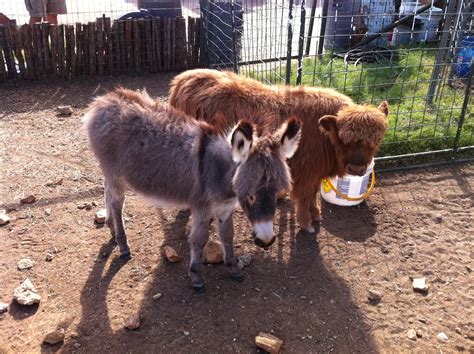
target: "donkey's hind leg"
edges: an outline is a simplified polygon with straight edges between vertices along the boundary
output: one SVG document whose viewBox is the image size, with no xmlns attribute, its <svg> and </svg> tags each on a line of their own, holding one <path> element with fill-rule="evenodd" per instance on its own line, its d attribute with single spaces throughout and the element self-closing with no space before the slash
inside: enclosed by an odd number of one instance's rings
<svg viewBox="0 0 474 354">
<path fill-rule="evenodd" d="M 191 250 L 190 270 L 190 274 L 192 285 L 197 292 L 200 293 L 204 292 L 204 282 L 201 274 L 202 272 L 202 255 L 203 249 L 208 240 L 208 233 L 210 217 L 201 213 L 192 210 L 192 222 L 191 231 L 188 240 Z"/>
<path fill-rule="evenodd" d="M 115 238 L 115 240 L 119 248 L 121 254 L 121 258 L 128 259 L 132 258 L 126 235 L 124 227 L 122 213 L 125 196 L 124 194 L 125 190 L 123 185 L 118 180 L 106 179 L 105 186 L 106 203 L 107 217 L 106 222 Z"/>
</svg>

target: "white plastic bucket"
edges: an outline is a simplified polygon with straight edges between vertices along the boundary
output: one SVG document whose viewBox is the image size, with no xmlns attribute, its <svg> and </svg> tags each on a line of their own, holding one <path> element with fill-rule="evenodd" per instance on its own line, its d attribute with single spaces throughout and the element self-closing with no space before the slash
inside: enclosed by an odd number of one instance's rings
<svg viewBox="0 0 474 354">
<path fill-rule="evenodd" d="M 373 179 L 374 159 L 368 166 L 366 173 L 362 176 L 348 175 L 341 177 L 337 176 L 325 179 L 321 182 L 321 197 L 326 201 L 330 203 L 342 206 L 352 206 L 360 204 L 365 199 L 371 185 L 373 188 Z M 333 190 L 337 188 L 338 194 Z M 349 200 L 343 197 L 347 196 Z"/>
</svg>

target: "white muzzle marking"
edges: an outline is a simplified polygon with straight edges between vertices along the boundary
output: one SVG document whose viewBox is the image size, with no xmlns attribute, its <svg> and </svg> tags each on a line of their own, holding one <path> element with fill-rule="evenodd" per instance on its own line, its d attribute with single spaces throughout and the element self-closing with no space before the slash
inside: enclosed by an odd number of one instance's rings
<svg viewBox="0 0 474 354">
<path fill-rule="evenodd" d="M 274 237 L 273 228 L 273 223 L 274 222 L 271 221 L 267 222 L 259 222 L 254 224 L 253 229 L 254 232 L 257 238 L 264 242 L 266 244 L 270 243 Z"/>
</svg>

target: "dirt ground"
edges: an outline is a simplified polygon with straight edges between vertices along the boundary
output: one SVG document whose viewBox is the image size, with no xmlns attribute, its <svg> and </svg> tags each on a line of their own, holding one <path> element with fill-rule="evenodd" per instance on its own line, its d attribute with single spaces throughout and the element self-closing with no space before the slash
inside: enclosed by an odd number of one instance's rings
<svg viewBox="0 0 474 354">
<path fill-rule="evenodd" d="M 294 211 L 289 201 L 280 202 L 275 221 L 278 240 L 269 251 L 258 250 L 251 239 L 249 224 L 239 210 L 235 219 L 237 256 L 251 251 L 254 262 L 245 270 L 246 280 L 242 283 L 232 282 L 223 264 L 205 267 L 206 293 L 197 295 L 191 287 L 187 271 L 189 251 L 186 241 L 189 213 L 185 211 L 156 209 L 130 193 L 125 206 L 126 227 L 134 258 L 126 264 L 118 259 L 118 250 L 110 250 L 108 229 L 94 225 L 94 213 L 104 205 L 101 175 L 80 128 L 80 117 L 93 96 L 105 93 L 118 83 L 131 88 L 147 87 L 152 96 L 165 101 L 170 75 L 157 75 L 144 78 L 127 77 L 95 81 L 90 79 L 64 83 L 11 84 L 0 86 L 0 209 L 6 209 L 12 220 L 8 225 L 0 227 L 0 302 L 10 303 L 9 311 L 0 316 L 0 352 L 190 352 L 257 352 L 253 338 L 261 331 L 272 332 L 284 341 L 282 351 L 296 353 L 323 352 L 474 352 L 473 205 L 474 166 L 464 165 L 379 176 L 374 195 L 360 207 L 346 208 L 323 204 L 323 222 L 316 235 L 301 233 L 296 225 Z M 43 298 L 39 306 L 23 307 L 12 301 L 13 290 L 28 276 Z M 46 334 L 59 325 L 67 331 L 64 343 L 51 346 L 42 343 Z M 170 264 L 160 255 L 164 245 L 172 245 L 184 258 L 180 263 Z M 427 294 L 414 293 L 411 278 L 425 276 L 430 287 Z M 142 317 L 141 328 L 131 331 L 124 328 L 124 320 L 137 313 Z M 72 105 L 75 114 L 68 118 L 57 117 L 54 110 L 59 105 Z M 34 266 L 28 271 L 17 271 L 17 262 L 23 258 L 34 260 Z M 383 294 L 380 303 L 370 303 L 367 298 L 371 288 Z M 39 198 L 34 204 L 21 205 L 18 200 L 29 194 Z M 94 201 L 99 205 L 91 210 L 78 209 L 77 204 Z M 409 329 L 418 330 L 422 337 L 414 341 L 406 338 Z M 443 344 L 436 337 L 441 331 L 449 337 Z M 51 262 L 44 260 L 48 251 L 54 254 Z M 153 295 L 159 292 L 163 297 L 154 301 Z"/>
</svg>

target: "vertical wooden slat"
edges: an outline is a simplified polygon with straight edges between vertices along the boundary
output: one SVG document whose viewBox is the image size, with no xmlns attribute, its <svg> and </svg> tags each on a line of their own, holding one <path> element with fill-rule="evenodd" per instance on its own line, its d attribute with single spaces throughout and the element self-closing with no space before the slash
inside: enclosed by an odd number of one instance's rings
<svg viewBox="0 0 474 354">
<path fill-rule="evenodd" d="M 193 55 L 192 51 L 193 45 L 193 41 L 194 35 L 193 37 L 194 25 L 194 20 L 193 18 L 188 16 L 187 21 L 187 37 L 186 46 L 187 68 L 192 67 L 191 62 L 192 64 Z"/>
<path fill-rule="evenodd" d="M 88 75 L 89 71 L 89 27 L 87 24 L 83 24 L 82 27 L 82 41 L 83 69 L 83 73 Z"/>
<path fill-rule="evenodd" d="M 113 65 L 115 74 L 116 73 L 120 73 L 121 71 L 121 42 L 120 44 L 121 37 L 120 33 L 121 27 L 121 23 L 123 23 L 124 22 L 115 21 L 112 25 L 112 34 L 114 41 L 113 52 L 114 50 Z"/>
<path fill-rule="evenodd" d="M 136 72 L 141 72 L 141 46 L 140 25 L 140 21 L 143 21 L 141 20 L 137 20 L 133 21 L 133 50 L 134 64 L 134 68 Z"/>
<path fill-rule="evenodd" d="M 199 57 L 201 48 L 200 47 L 201 42 L 200 38 L 201 34 L 200 35 L 201 27 L 201 18 L 196 18 L 195 21 L 195 29 L 194 33 L 195 37 L 194 36 L 193 56 L 194 56 L 193 63 L 193 67 L 197 67 L 199 63 Z"/>
<path fill-rule="evenodd" d="M 0 79 L 2 80 L 6 80 L 7 78 L 7 72 L 5 68 L 5 61 L 4 56 L 5 42 L 4 37 L 5 39 L 5 26 L 1 25 L 0 26 Z"/>
<path fill-rule="evenodd" d="M 28 78 L 31 80 L 36 78 L 35 69 L 35 61 L 32 43 L 32 27 L 26 24 L 21 26 L 21 35 L 24 51 L 26 62 L 28 74 Z"/>
<path fill-rule="evenodd" d="M 43 78 L 44 76 L 44 61 L 42 47 L 43 47 L 42 43 L 42 37 L 41 24 L 38 23 L 33 25 L 33 38 L 34 48 L 33 48 L 35 55 L 36 60 L 37 67 L 36 65 L 37 78 Z"/>
<path fill-rule="evenodd" d="M 165 71 L 169 71 L 171 66 L 170 67 L 171 53 L 171 19 L 167 18 L 165 19 L 164 20 L 164 24 L 163 49 L 164 69 Z"/>
<path fill-rule="evenodd" d="M 96 44 L 97 50 L 97 61 L 98 73 L 99 75 L 103 75 L 104 71 L 104 65 L 105 61 L 104 54 L 104 41 L 103 34 L 104 36 L 103 27 L 103 18 L 97 18 L 96 23 L 96 32 L 97 46 Z"/>
<path fill-rule="evenodd" d="M 146 55 L 145 64 L 144 66 L 148 72 L 156 72 L 156 64 L 153 58 L 153 47 L 152 32 L 151 19 L 146 19 L 144 25 L 145 23 L 145 41 Z"/>
<path fill-rule="evenodd" d="M 81 23 L 75 23 L 75 32 L 76 54 L 76 73 L 79 75 L 83 73 L 83 52 L 82 45 L 83 47 L 82 36 L 82 27 Z"/>
<path fill-rule="evenodd" d="M 111 29 L 111 19 L 109 18 L 104 18 L 104 29 L 106 41 L 106 72 L 110 74 L 114 74 L 113 65 L 113 39 Z"/>
<path fill-rule="evenodd" d="M 69 26 L 66 25 L 64 28 L 65 49 L 64 54 L 65 52 L 65 77 L 67 78 L 71 77 L 72 68 L 71 51 L 71 40 L 70 35 Z"/>
<path fill-rule="evenodd" d="M 68 40 L 70 41 L 69 46 L 69 52 L 71 64 L 71 76 L 73 79 L 76 75 L 77 73 L 77 69 L 76 46 L 75 39 L 74 26 L 72 25 L 67 25 L 67 30 L 69 34 L 70 39 Z"/>
<path fill-rule="evenodd" d="M 96 66 L 97 60 L 96 53 L 95 32 L 96 27 L 94 22 L 89 22 L 88 26 L 89 34 L 88 38 L 89 42 L 89 74 L 91 75 L 95 75 L 96 71 Z"/>
<path fill-rule="evenodd" d="M 21 35 L 19 30 L 16 26 L 12 26 L 11 29 L 11 34 L 13 42 L 15 55 L 17 59 L 21 75 L 21 78 L 26 79 L 28 78 L 28 74 L 25 65 L 25 61 L 23 51 L 23 47 L 21 39 Z"/>
<path fill-rule="evenodd" d="M 128 69 L 133 67 L 133 50 L 132 35 L 132 31 L 133 21 L 131 20 L 126 20 L 125 23 L 125 41 L 126 63 L 126 68 Z"/>
<path fill-rule="evenodd" d="M 57 40 L 58 48 L 57 46 L 58 66 L 58 71 L 61 78 L 65 78 L 66 76 L 66 69 L 65 71 L 66 65 L 65 43 L 65 26 L 63 25 L 59 25 L 57 29 Z"/>
<path fill-rule="evenodd" d="M 53 78 L 58 76 L 58 29 L 57 25 L 51 25 L 50 29 L 51 51 L 51 70 Z"/>
<path fill-rule="evenodd" d="M 46 22 L 41 24 L 42 37 L 43 55 L 44 60 L 45 76 L 47 77 L 51 76 L 51 56 L 49 42 L 49 30 L 50 24 Z"/>
<path fill-rule="evenodd" d="M 5 26 L 4 37 L 4 52 L 5 60 L 7 65 L 8 75 L 9 78 L 16 78 L 17 76 L 17 72 L 14 59 L 13 48 L 14 47 L 10 29 L 10 25 Z"/>
<path fill-rule="evenodd" d="M 157 71 L 161 71 L 163 67 L 162 54 L 162 43 L 161 45 L 162 37 L 162 21 L 158 18 L 152 20 L 152 33 L 154 48 L 153 52 L 154 54 L 154 60 L 156 64 L 156 67 Z"/>
<path fill-rule="evenodd" d="M 176 68 L 176 46 L 177 48 L 176 41 L 176 28 L 177 20 L 178 19 L 175 18 L 171 19 L 171 54 L 170 65 L 171 69 L 175 70 Z"/>
<path fill-rule="evenodd" d="M 177 54 L 178 68 L 180 70 L 182 70 L 186 68 L 187 64 L 187 59 L 186 36 L 186 21 L 183 17 L 179 17 L 181 18 L 178 18 L 178 28 L 177 26 L 179 41 L 178 39 L 179 45 Z"/>
</svg>

